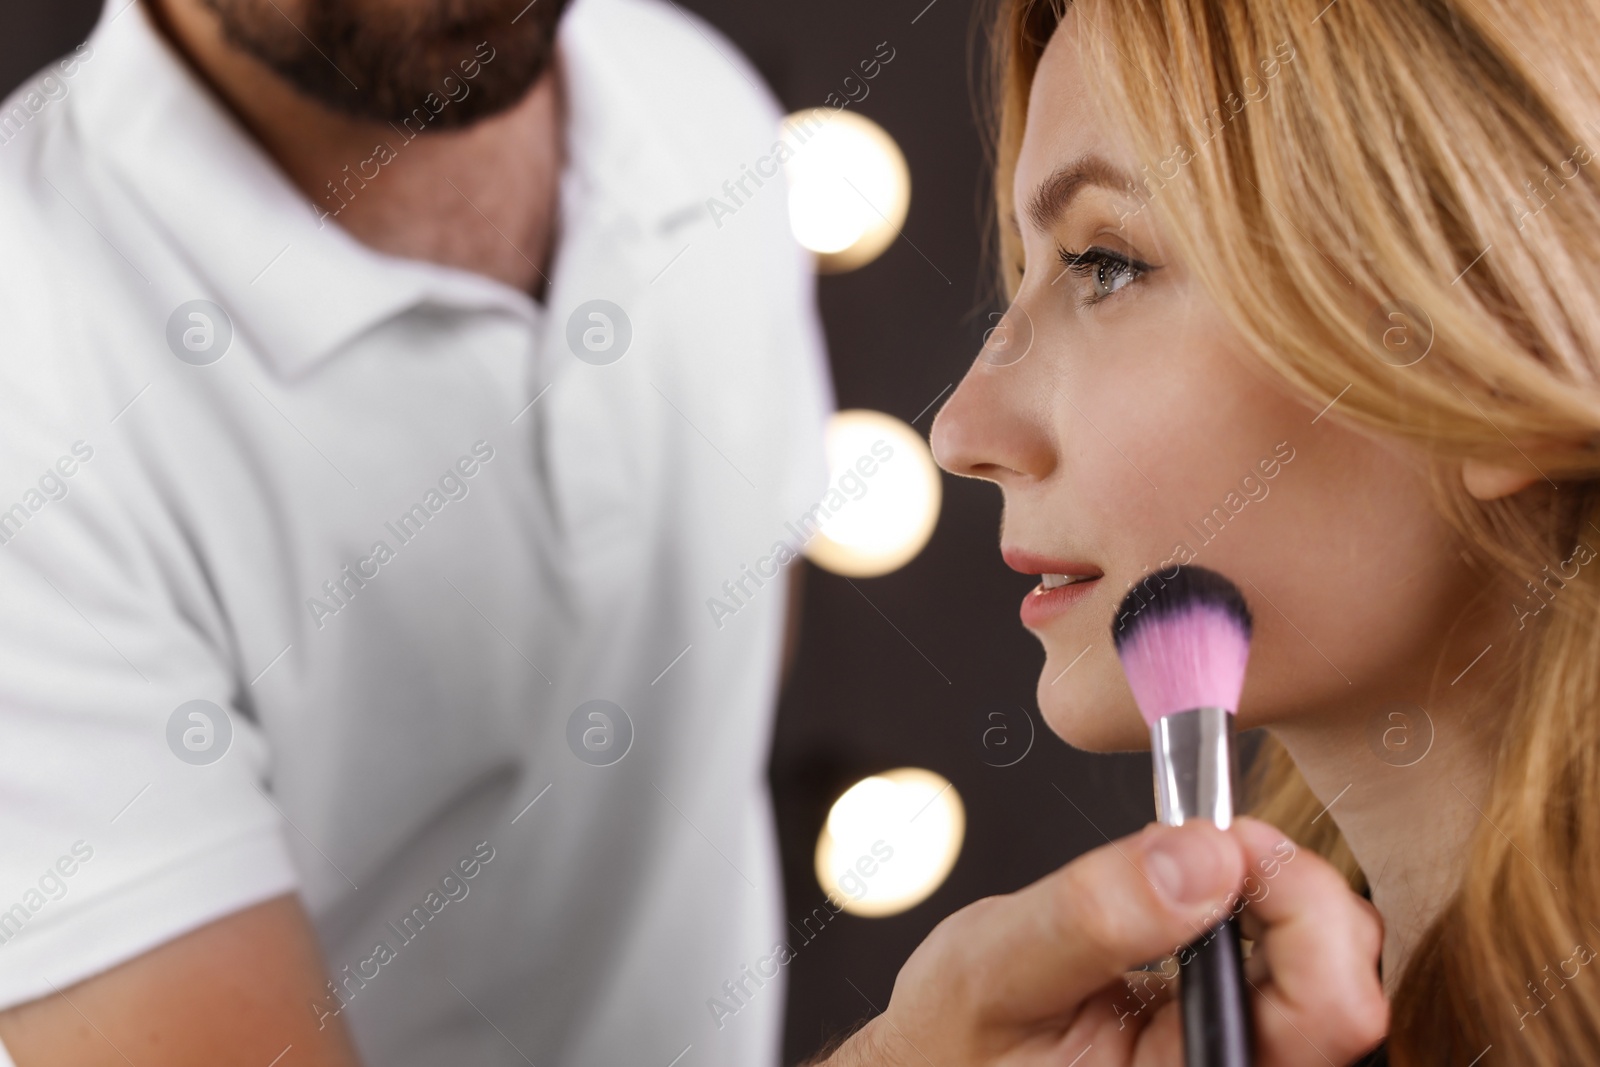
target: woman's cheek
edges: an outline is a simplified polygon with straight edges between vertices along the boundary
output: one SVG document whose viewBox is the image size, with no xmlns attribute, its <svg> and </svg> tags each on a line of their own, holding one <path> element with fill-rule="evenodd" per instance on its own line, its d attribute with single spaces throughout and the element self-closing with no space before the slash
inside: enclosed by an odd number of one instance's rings
<svg viewBox="0 0 1600 1067">
<path fill-rule="evenodd" d="M 1068 468 L 1048 509 L 1082 537 L 1069 543 L 1075 557 L 1095 563 L 1106 573 L 1105 588 L 1041 636 L 1049 654 L 1036 689 L 1041 711 L 1054 731 L 1074 746 L 1095 750 L 1144 747 L 1148 736 L 1111 646 L 1110 625 L 1126 589 L 1149 572 L 1185 562 L 1201 563 L 1235 577 L 1253 603 L 1257 600 L 1247 582 L 1294 563 L 1274 556 L 1274 548 L 1300 540 L 1291 522 L 1268 522 L 1269 512 L 1284 510 L 1276 489 L 1295 462 L 1291 437 L 1303 432 L 1314 412 L 1264 385 L 1233 356 L 1239 346 L 1229 330 L 1188 310 L 1186 323 L 1161 322 L 1159 305 L 1149 308 L 1138 333 L 1166 336 L 1168 343 L 1157 345 L 1150 337 L 1103 345 L 1097 363 L 1079 373 L 1077 387 L 1056 416 Z"/>
<path fill-rule="evenodd" d="M 1230 567 L 1250 578 L 1257 588 L 1245 587 L 1256 614 L 1256 632 L 1244 699 L 1253 725 L 1331 713 L 1352 714 L 1394 700 L 1424 700 L 1435 665 L 1454 629 L 1463 666 L 1483 645 L 1468 648 L 1476 628 L 1467 618 L 1468 601 L 1478 589 L 1475 577 L 1460 557 L 1458 539 L 1438 513 L 1424 471 L 1407 458 L 1333 423 L 1307 432 L 1251 528 L 1240 527 L 1241 537 L 1218 554 L 1218 569 Z"/>
</svg>

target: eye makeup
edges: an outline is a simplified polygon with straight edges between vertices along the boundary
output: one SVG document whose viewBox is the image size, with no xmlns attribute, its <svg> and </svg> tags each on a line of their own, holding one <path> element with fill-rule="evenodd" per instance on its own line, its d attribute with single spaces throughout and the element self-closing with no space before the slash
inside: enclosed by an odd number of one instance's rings
<svg viewBox="0 0 1600 1067">
<path fill-rule="evenodd" d="M 1056 282 L 1068 271 L 1091 282 L 1090 291 L 1080 300 L 1080 306 L 1086 307 L 1103 301 L 1157 268 L 1138 259 L 1101 246 L 1092 246 L 1081 252 L 1074 252 L 1057 245 L 1057 257 L 1063 268 L 1062 274 L 1057 275 Z"/>
</svg>

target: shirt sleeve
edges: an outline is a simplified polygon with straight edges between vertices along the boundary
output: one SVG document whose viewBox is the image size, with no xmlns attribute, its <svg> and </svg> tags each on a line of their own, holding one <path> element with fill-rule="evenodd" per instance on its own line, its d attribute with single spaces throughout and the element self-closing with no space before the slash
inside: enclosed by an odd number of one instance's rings
<svg viewBox="0 0 1600 1067">
<path fill-rule="evenodd" d="M 244 686 L 230 667 L 224 627 L 204 609 L 204 574 L 173 523 L 166 523 L 129 438 L 86 393 L 93 388 L 64 370 L 73 360 L 54 337 L 56 357 L 19 370 L 15 352 L 26 349 L 12 327 L 0 382 L 0 833 L 0 1008 L 48 995 L 238 909 L 294 889 L 296 881 L 276 809 L 264 789 L 267 752 L 260 732 L 240 711 Z"/>
<path fill-rule="evenodd" d="M 784 216 L 782 230 L 773 236 L 779 247 L 792 249 L 798 268 L 775 288 L 779 305 L 772 321 L 777 328 L 774 344 L 787 380 L 783 393 L 794 417 L 795 433 L 781 496 L 782 515 L 798 518 L 825 496 L 830 479 L 825 444 L 826 425 L 836 406 L 829 362 L 815 300 L 815 279 L 808 254 L 795 243 Z"/>
<path fill-rule="evenodd" d="M 782 517 L 792 519 L 803 515 L 827 493 L 830 475 L 825 447 L 826 427 L 836 405 L 830 360 L 817 302 L 817 286 L 814 256 L 800 245 L 790 226 L 785 172 L 781 168 L 768 183 L 774 187 L 750 205 L 758 218 L 761 235 L 757 243 L 759 260 L 765 263 L 771 306 L 765 319 L 770 331 L 768 344 L 779 379 L 776 394 L 789 421 L 790 442 L 779 499 Z M 780 125 L 781 113 L 776 100 L 765 90 L 756 93 L 752 104 L 760 117 L 751 135 L 752 152 L 763 146 L 769 151 Z M 759 85 L 759 73 L 747 66 L 750 79 Z"/>
</svg>

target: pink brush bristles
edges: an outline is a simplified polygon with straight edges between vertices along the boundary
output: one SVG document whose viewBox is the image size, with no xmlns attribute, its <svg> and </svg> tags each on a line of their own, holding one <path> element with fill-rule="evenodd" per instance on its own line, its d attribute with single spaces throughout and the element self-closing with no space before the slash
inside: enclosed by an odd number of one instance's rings
<svg viewBox="0 0 1600 1067">
<path fill-rule="evenodd" d="M 1207 569 L 1181 565 L 1175 574 L 1151 573 L 1121 603 L 1113 628 L 1113 637 L 1124 671 L 1144 719 L 1150 725 L 1168 715 L 1201 707 L 1219 707 L 1236 712 L 1243 684 L 1249 650 L 1252 618 L 1240 592 L 1229 580 Z"/>
</svg>

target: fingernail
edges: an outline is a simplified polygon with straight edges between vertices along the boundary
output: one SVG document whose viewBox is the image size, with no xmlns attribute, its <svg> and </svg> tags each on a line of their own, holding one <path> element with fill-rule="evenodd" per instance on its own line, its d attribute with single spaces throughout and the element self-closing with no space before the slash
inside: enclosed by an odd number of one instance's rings
<svg viewBox="0 0 1600 1067">
<path fill-rule="evenodd" d="M 1188 905 L 1204 902 L 1220 897 L 1231 887 L 1230 876 L 1233 872 L 1223 852 L 1227 840 L 1218 835 L 1190 830 L 1154 828 L 1144 847 L 1143 867 L 1148 877 L 1161 893 L 1178 905 Z"/>
</svg>

